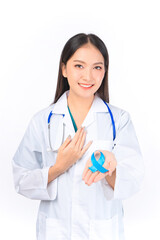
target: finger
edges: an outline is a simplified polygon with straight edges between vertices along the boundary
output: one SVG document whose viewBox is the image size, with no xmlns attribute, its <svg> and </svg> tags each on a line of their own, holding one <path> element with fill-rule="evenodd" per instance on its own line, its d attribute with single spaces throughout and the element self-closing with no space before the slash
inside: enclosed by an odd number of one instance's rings
<svg viewBox="0 0 160 240">
<path fill-rule="evenodd" d="M 83 128 L 80 134 L 78 139 L 77 140 L 76 145 L 78 149 L 82 149 L 80 147 L 82 140 L 86 135 L 86 131 L 83 129 L 85 128 Z"/>
<path fill-rule="evenodd" d="M 93 142 L 92 140 L 90 141 L 89 141 L 87 145 L 82 149 L 81 153 L 82 157 L 84 154 L 88 149 Z"/>
<path fill-rule="evenodd" d="M 106 161 L 104 165 L 105 168 L 109 170 L 111 167 L 111 161 Z"/>
<path fill-rule="evenodd" d="M 72 140 L 72 143 L 75 144 L 76 144 L 77 140 L 78 140 L 80 135 L 83 130 L 83 128 L 81 126 L 77 131 L 75 135 Z"/>
<path fill-rule="evenodd" d="M 112 172 L 113 171 L 109 170 L 108 175 L 111 176 L 112 176 Z"/>
<path fill-rule="evenodd" d="M 71 141 L 71 136 L 69 135 L 61 146 L 60 148 L 64 149 L 65 148 L 68 146 Z"/>
<path fill-rule="evenodd" d="M 94 182 L 94 183 L 99 181 L 104 178 L 104 177 L 108 175 L 108 171 L 106 174 L 98 172 L 100 173 L 95 177 Z"/>
<path fill-rule="evenodd" d="M 88 184 L 88 181 L 92 174 L 93 174 L 91 170 L 88 169 L 88 170 L 84 178 L 85 183 Z"/>
<path fill-rule="evenodd" d="M 78 143 L 80 145 L 78 146 L 80 150 L 83 148 L 86 137 L 86 131 L 84 131 L 81 138 Z"/>
<path fill-rule="evenodd" d="M 92 173 L 92 174 L 88 180 L 88 184 L 89 186 L 93 183 L 95 178 L 99 175 L 99 171 L 94 172 L 96 173 Z"/>
<path fill-rule="evenodd" d="M 110 161 L 107 163 L 108 167 L 106 167 L 109 171 L 108 170 L 108 175 L 111 176 L 112 176 L 112 174 L 115 168 L 115 164 L 114 166 L 113 162 Z"/>
</svg>

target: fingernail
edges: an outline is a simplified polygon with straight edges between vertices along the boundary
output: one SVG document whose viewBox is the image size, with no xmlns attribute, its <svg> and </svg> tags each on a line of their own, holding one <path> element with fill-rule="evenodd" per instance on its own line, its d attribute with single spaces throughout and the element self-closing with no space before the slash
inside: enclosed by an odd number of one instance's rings
<svg viewBox="0 0 160 240">
<path fill-rule="evenodd" d="M 71 135 L 70 136 L 69 134 L 68 139 L 71 139 Z"/>
</svg>

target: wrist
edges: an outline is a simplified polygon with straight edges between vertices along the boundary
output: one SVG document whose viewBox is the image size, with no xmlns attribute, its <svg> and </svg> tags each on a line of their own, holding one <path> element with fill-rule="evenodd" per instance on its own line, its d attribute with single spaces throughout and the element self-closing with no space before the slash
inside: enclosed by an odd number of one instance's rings
<svg viewBox="0 0 160 240">
<path fill-rule="evenodd" d="M 62 166 L 58 163 L 57 162 L 52 166 L 53 167 L 51 168 L 57 170 L 55 171 L 59 173 L 63 173 L 63 171 Z"/>
<path fill-rule="evenodd" d="M 60 175 L 64 172 L 62 170 L 58 164 L 55 164 L 49 168 L 48 179 L 48 183 L 49 183 L 54 180 Z"/>
</svg>

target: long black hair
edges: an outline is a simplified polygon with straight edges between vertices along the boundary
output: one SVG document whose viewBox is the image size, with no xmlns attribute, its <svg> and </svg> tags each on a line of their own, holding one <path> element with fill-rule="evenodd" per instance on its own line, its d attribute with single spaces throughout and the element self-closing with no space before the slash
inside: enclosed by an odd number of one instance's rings
<svg viewBox="0 0 160 240">
<path fill-rule="evenodd" d="M 80 33 L 70 38 L 66 43 L 62 51 L 59 66 L 57 85 L 54 101 L 53 103 L 56 103 L 57 101 L 65 91 L 69 90 L 69 86 L 67 78 L 63 77 L 62 72 L 62 64 L 67 64 L 67 62 L 72 56 L 76 51 L 78 49 L 84 45 L 88 43 L 90 43 L 93 45 L 100 51 L 104 58 L 105 72 L 105 74 L 101 85 L 97 92 L 100 98 L 109 103 L 109 98 L 108 79 L 109 55 L 107 49 L 103 41 L 97 36 L 93 34 L 88 34 Z"/>
</svg>

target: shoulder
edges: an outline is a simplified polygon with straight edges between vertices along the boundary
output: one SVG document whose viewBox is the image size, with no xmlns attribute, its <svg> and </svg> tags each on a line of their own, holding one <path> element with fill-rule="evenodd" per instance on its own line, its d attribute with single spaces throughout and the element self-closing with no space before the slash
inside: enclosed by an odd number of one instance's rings
<svg viewBox="0 0 160 240">
<path fill-rule="evenodd" d="M 53 110 L 54 106 L 54 104 L 51 105 L 39 111 L 34 114 L 30 121 L 30 125 L 37 127 L 40 125 L 43 125 L 44 123 L 47 124 L 49 115 L 52 110 Z"/>
<path fill-rule="evenodd" d="M 126 115 L 130 115 L 129 112 L 122 108 L 116 106 L 109 103 L 107 103 L 112 112 L 115 117 L 117 116 L 121 116 L 125 114 Z"/>
<path fill-rule="evenodd" d="M 129 112 L 123 109 L 109 103 L 107 103 L 113 115 L 114 121 L 118 124 L 116 125 L 124 124 L 132 119 L 131 118 L 131 117 Z"/>
<path fill-rule="evenodd" d="M 41 119 L 45 118 L 45 120 L 47 116 L 47 119 L 49 115 L 52 110 L 53 110 L 54 104 L 51 105 L 37 112 L 33 115 L 33 119 L 38 120 L 36 119 Z"/>
</svg>

